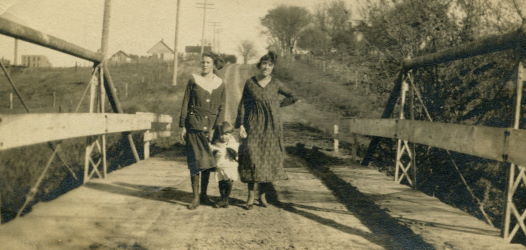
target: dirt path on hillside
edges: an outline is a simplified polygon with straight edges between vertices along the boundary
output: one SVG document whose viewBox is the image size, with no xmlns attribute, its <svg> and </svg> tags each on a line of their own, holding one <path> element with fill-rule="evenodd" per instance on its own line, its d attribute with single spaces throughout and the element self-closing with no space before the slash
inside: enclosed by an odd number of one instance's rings
<svg viewBox="0 0 526 250">
<path fill-rule="evenodd" d="M 231 64 L 227 66 L 225 74 L 225 82 L 227 91 L 226 96 L 227 101 L 226 105 L 225 120 L 229 121 L 232 124 L 234 124 L 237 115 L 237 111 L 238 105 L 240 101 L 245 80 L 250 76 L 250 69 L 251 65 Z"/>
</svg>

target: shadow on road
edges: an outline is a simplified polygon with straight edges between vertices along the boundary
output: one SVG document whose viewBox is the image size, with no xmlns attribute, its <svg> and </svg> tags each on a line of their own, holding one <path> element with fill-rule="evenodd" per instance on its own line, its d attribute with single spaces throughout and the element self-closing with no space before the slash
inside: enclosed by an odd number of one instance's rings
<svg viewBox="0 0 526 250">
<path fill-rule="evenodd" d="M 288 211 L 301 215 L 325 225 L 327 225 L 348 233 L 360 235 L 370 241 L 389 249 L 435 249 L 432 245 L 424 241 L 421 236 L 413 233 L 411 229 L 399 223 L 399 221 L 391 216 L 385 211 L 366 196 L 360 192 L 353 186 L 332 172 L 328 166 L 336 164 L 344 164 L 343 160 L 328 156 L 315 149 L 313 150 L 306 149 L 302 144 L 295 147 L 286 147 L 289 154 L 298 156 L 306 160 L 309 170 L 317 177 L 330 189 L 340 202 L 346 206 L 347 210 L 356 216 L 362 223 L 370 229 L 371 233 L 365 232 L 339 224 L 339 223 L 302 210 L 297 209 L 298 205 L 291 203 L 281 203 L 277 202 L 277 205 Z M 272 191 L 272 200 L 277 201 L 277 194 L 274 188 Z"/>
<path fill-rule="evenodd" d="M 89 182 L 84 185 L 85 187 L 101 191 L 108 192 L 121 195 L 125 195 L 140 198 L 153 200 L 166 202 L 185 206 L 189 204 L 192 198 L 192 193 L 180 190 L 170 187 L 150 186 L 138 185 L 126 183 L 111 183 Z"/>
</svg>

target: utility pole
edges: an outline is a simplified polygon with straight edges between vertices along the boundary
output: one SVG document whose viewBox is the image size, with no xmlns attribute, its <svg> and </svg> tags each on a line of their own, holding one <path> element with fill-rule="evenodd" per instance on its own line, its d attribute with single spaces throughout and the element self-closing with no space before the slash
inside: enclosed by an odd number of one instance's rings
<svg viewBox="0 0 526 250">
<path fill-rule="evenodd" d="M 215 9 L 211 7 L 215 4 L 207 3 L 207 0 L 203 0 L 205 1 L 201 3 L 197 3 L 197 8 L 202 8 L 203 10 L 203 20 L 202 27 L 201 46 L 201 50 L 200 55 L 202 55 L 204 51 L 205 41 L 204 39 L 206 23 L 206 14 L 207 10 L 211 9 Z"/>
<path fill-rule="evenodd" d="M 221 49 L 221 45 L 220 40 L 221 42 L 219 34 L 221 34 L 223 30 L 224 29 L 219 28 L 221 29 L 217 29 L 216 32 L 216 45 L 217 51 L 220 51 Z"/>
<path fill-rule="evenodd" d="M 18 40 L 19 39 L 15 38 L 14 43 L 14 57 L 13 64 L 15 67 L 18 63 L 17 58 L 18 60 Z"/>
<path fill-rule="evenodd" d="M 174 61 L 173 72 L 172 85 L 175 86 L 177 85 L 177 81 L 178 63 L 178 40 L 180 13 L 180 2 L 183 0 L 177 0 L 176 18 L 175 29 L 174 49 Z"/>
<path fill-rule="evenodd" d="M 220 27 L 221 23 L 222 22 L 212 21 L 208 23 L 213 27 L 213 33 L 212 46 L 212 50 L 215 50 L 216 54 L 217 53 L 219 52 L 216 46 L 216 36 L 217 32 L 216 28 L 219 27 Z"/>
</svg>

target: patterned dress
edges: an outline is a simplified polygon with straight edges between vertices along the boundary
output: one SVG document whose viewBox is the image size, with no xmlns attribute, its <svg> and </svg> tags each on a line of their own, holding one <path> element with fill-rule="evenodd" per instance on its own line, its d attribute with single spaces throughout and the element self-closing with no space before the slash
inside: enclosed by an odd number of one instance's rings
<svg viewBox="0 0 526 250">
<path fill-rule="evenodd" d="M 283 168 L 284 152 L 282 125 L 280 117 L 280 107 L 286 106 L 294 103 L 296 99 L 278 80 L 272 79 L 265 87 L 261 87 L 254 76 L 246 81 L 239 107 L 235 126 L 238 128 L 243 125 L 247 132 L 247 138 L 241 141 L 239 152 L 239 170 L 241 181 L 246 182 L 269 182 L 286 179 L 288 178 Z M 286 97 L 280 101 L 280 94 Z"/>
<path fill-rule="evenodd" d="M 213 128 L 222 123 L 224 119 L 225 89 L 225 85 L 220 78 L 215 75 L 212 79 L 213 83 L 206 84 L 205 79 L 197 75 L 193 75 L 193 78 L 188 82 L 182 104 L 179 127 L 185 127 L 187 131 L 186 136 L 186 150 L 188 167 L 192 176 L 199 174 L 203 170 L 215 168 L 215 162 L 210 145 L 209 137 Z"/>
</svg>

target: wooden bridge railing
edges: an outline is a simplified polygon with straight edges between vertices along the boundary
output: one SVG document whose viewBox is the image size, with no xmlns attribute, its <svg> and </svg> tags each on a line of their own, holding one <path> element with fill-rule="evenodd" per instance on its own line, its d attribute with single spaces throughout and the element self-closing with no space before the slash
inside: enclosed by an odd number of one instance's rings
<svg viewBox="0 0 526 250">
<path fill-rule="evenodd" d="M 526 166 L 526 130 L 507 128 L 502 128 L 445 123 L 421 121 L 415 120 L 385 119 L 348 119 L 342 121 L 340 132 L 345 133 L 372 136 L 403 140 L 414 143 L 440 148 L 483 158 L 504 162 L 509 162 Z"/>
<path fill-rule="evenodd" d="M 26 146 L 82 137 L 89 137 L 84 158 L 84 184 L 95 175 L 101 178 L 105 178 L 107 174 L 106 153 L 105 140 L 99 141 L 99 137 L 115 133 L 144 132 L 144 160 L 150 157 L 150 142 L 158 138 L 170 136 L 171 132 L 172 117 L 168 115 L 160 115 L 152 113 L 122 114 L 106 113 L 32 113 L 28 114 L 0 114 L 0 151 Z M 56 156 L 61 143 L 57 143 L 51 157 L 37 181 L 30 191 L 23 206 L 18 210 L 17 217 L 21 215 L 25 208 L 33 198 L 45 175 L 52 161 Z M 97 149 L 102 156 L 96 159 L 92 159 L 92 153 Z M 70 169 L 71 172 L 76 179 L 75 173 Z"/>
<path fill-rule="evenodd" d="M 145 151 L 145 158 L 149 158 L 149 150 L 150 142 L 158 138 L 171 136 L 171 129 L 172 117 L 168 115 L 163 115 L 140 112 L 136 114 L 96 113 L 41 113 L 19 114 L 0 114 L 0 151 L 42 143 L 82 137 L 95 136 L 126 132 L 144 131 Z"/>
<path fill-rule="evenodd" d="M 373 137 L 363 158 L 362 165 L 368 165 L 381 138 L 393 138 L 397 140 L 397 148 L 395 172 L 395 181 L 400 182 L 405 179 L 411 186 L 416 187 L 416 153 L 411 143 L 418 143 L 445 149 L 451 158 L 449 150 L 503 162 L 510 162 L 507 175 L 506 200 L 503 223 L 502 235 L 506 240 L 511 241 L 520 228 L 526 235 L 526 210 L 517 206 L 516 192 L 519 187 L 526 185 L 526 131 L 518 128 L 522 118 L 523 89 L 526 78 L 526 70 L 523 65 L 523 61 L 526 57 L 526 23 L 522 23 L 518 29 L 504 34 L 490 36 L 452 48 L 448 48 L 429 54 L 403 60 L 384 109 L 380 119 L 354 119 L 343 125 L 341 131 L 345 133 L 346 126 L 349 133 L 369 135 Z M 511 59 L 516 61 L 515 76 L 514 80 L 516 87 L 513 124 L 509 125 L 513 128 L 498 128 L 440 123 L 432 123 L 433 119 L 427 111 L 421 94 L 416 86 L 415 72 L 423 67 L 434 66 L 453 61 L 492 53 L 506 50 L 514 50 L 516 55 Z M 483 205 L 475 195 L 462 175 L 454 160 L 450 158 L 463 183 L 478 205 L 487 222 L 493 224 L 483 209 Z M 427 121 L 414 121 L 415 103 L 419 104 L 424 108 Z M 407 98 L 410 98 L 409 114 L 405 114 Z M 396 105 L 398 108 L 398 119 L 392 120 Z M 508 80 L 503 78 L 502 84 Z"/>
</svg>

